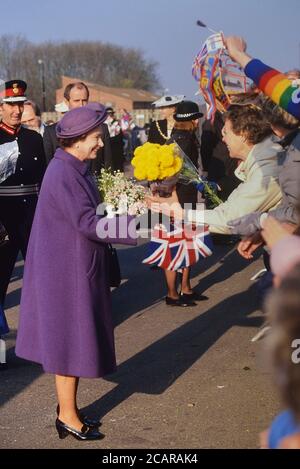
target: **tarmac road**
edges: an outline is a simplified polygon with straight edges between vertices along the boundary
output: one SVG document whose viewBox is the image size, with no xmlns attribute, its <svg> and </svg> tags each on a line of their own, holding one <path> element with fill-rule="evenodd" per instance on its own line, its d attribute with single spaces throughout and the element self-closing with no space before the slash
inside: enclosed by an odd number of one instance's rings
<svg viewBox="0 0 300 469">
<path fill-rule="evenodd" d="M 147 448 L 188 448 L 258 448 L 258 433 L 266 428 L 278 410 L 279 402 L 263 357 L 263 340 L 252 344 L 251 339 L 263 322 L 262 313 L 257 309 L 256 286 L 249 278 L 263 266 L 259 258 L 250 264 L 239 257 L 233 246 L 216 246 L 213 256 L 199 263 L 193 270 L 193 284 L 199 292 L 206 294 L 210 298 L 194 308 L 175 308 L 165 306 L 163 272 L 151 270 L 140 262 L 145 256 L 145 241 L 137 247 L 119 250 L 123 279 L 122 285 L 113 292 L 113 311 L 116 327 L 115 334 L 119 371 L 105 379 L 82 380 L 79 389 L 79 404 L 90 414 L 101 418 L 105 439 L 98 442 L 80 442 L 70 436 L 64 440 L 59 440 L 54 426 L 56 403 L 53 375 L 44 375 L 40 366 L 17 358 L 14 354 L 22 271 L 22 261 L 17 264 L 7 297 L 6 312 L 11 331 L 7 336 L 8 355 L 7 365 L 0 370 L 0 448 Z"/>
</svg>

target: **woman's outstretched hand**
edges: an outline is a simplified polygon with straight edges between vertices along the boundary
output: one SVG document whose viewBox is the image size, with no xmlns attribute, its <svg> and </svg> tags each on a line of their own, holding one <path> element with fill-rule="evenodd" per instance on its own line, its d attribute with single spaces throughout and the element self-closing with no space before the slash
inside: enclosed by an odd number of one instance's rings
<svg viewBox="0 0 300 469">
<path fill-rule="evenodd" d="M 148 207 L 152 212 L 161 213 L 167 216 L 172 217 L 175 219 L 180 220 L 184 219 L 185 212 L 184 211 L 179 203 L 176 191 L 174 190 L 172 193 L 171 197 L 166 198 L 157 196 L 146 196 L 145 200 Z"/>
<path fill-rule="evenodd" d="M 237 249 L 240 255 L 244 258 L 250 261 L 253 257 L 253 252 L 261 246 L 263 245 L 264 241 L 259 230 L 257 232 L 241 240 L 238 245 Z"/>
</svg>

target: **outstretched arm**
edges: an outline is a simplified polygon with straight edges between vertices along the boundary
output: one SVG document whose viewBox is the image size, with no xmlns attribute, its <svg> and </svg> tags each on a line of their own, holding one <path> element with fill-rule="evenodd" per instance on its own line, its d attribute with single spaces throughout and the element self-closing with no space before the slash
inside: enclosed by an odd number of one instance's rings
<svg viewBox="0 0 300 469">
<path fill-rule="evenodd" d="M 254 81 L 257 87 L 273 100 L 276 104 L 298 119 L 300 119 L 300 87 L 292 83 L 286 76 L 286 75 L 270 67 L 259 60 L 253 58 L 245 52 L 247 45 L 242 37 L 230 36 L 224 39 L 228 52 L 232 59 L 239 63 L 244 69 L 246 75 Z"/>
</svg>

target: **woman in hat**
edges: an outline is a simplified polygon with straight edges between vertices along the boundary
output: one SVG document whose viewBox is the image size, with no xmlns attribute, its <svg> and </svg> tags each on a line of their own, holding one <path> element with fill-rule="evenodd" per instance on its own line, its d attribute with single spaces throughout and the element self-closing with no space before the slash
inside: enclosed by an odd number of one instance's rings
<svg viewBox="0 0 300 469">
<path fill-rule="evenodd" d="M 163 145 L 167 143 L 170 140 L 175 121 L 174 120 L 174 114 L 176 110 L 176 105 L 184 99 L 185 95 L 175 95 L 171 96 L 163 96 L 151 104 L 155 109 L 159 110 L 161 119 L 152 121 L 150 125 L 148 136 L 148 142 Z M 148 223 L 148 227 L 151 228 L 151 216 L 149 212 Z M 158 270 L 158 266 L 154 264 L 149 267 L 153 270 Z"/>
<path fill-rule="evenodd" d="M 183 101 L 177 105 L 176 110 L 173 116 L 174 118 L 174 126 L 171 135 L 171 139 L 168 143 L 176 142 L 182 150 L 190 159 L 197 168 L 199 164 L 199 142 L 197 138 L 196 133 L 199 123 L 199 119 L 204 115 L 199 111 L 199 107 L 197 103 L 190 101 Z M 177 184 L 176 188 L 179 200 L 182 205 L 186 203 L 193 204 L 194 207 L 197 202 L 197 190 L 195 186 L 191 185 Z"/>
<path fill-rule="evenodd" d="M 163 145 L 170 139 L 172 130 L 175 122 L 173 117 L 176 110 L 176 105 L 184 99 L 185 95 L 176 95 L 174 96 L 164 96 L 152 103 L 155 109 L 159 109 L 162 119 L 153 121 L 150 126 L 148 140 L 148 142 L 153 143 L 157 143 Z"/>
<path fill-rule="evenodd" d="M 113 331 L 111 316 L 111 304 L 107 258 L 107 243 L 137 244 L 126 232 L 119 235 L 121 223 L 127 226 L 131 219 L 126 217 L 110 219 L 96 215 L 96 209 L 100 201 L 98 191 L 89 169 L 89 162 L 95 158 L 98 149 L 103 146 L 99 127 L 106 117 L 106 112 L 99 113 L 86 107 L 82 107 L 67 112 L 57 126 L 56 132 L 61 146 L 56 152 L 47 169 L 42 185 L 30 238 L 24 277 L 20 311 L 20 321 L 16 347 L 17 356 L 42 364 L 45 372 L 55 374 L 58 401 L 56 426 L 60 439 L 70 434 L 81 440 L 102 439 L 103 435 L 98 431 L 99 422 L 89 420 L 79 412 L 76 400 L 79 377 L 96 378 L 113 372 L 116 366 Z"/>
<path fill-rule="evenodd" d="M 190 283 L 190 268 L 192 264 L 196 262 L 197 256 L 183 256 L 179 267 L 174 265 L 174 257 L 172 254 L 169 260 L 163 263 L 155 256 L 155 265 L 159 265 L 164 269 L 167 286 L 167 295 L 165 299 L 167 305 L 181 307 L 196 306 L 196 301 L 207 299 L 204 295 L 199 295 L 192 290 Z M 191 101 L 183 101 L 178 104 L 173 114 L 174 124 L 171 135 L 171 138 L 164 143 L 168 143 L 176 142 L 197 167 L 198 165 L 198 142 L 194 131 L 198 128 L 199 119 L 203 114 L 199 112 L 199 108 L 197 104 Z M 185 204 L 189 204 L 190 208 L 196 208 L 197 198 L 197 190 L 195 186 L 191 185 L 185 185 L 177 183 L 176 190 L 179 201 L 183 208 Z M 164 233 L 164 239 L 169 240 L 168 245 L 171 251 L 175 231 L 179 229 L 171 222 L 170 230 Z M 157 237 L 157 232 L 155 229 L 154 234 L 154 242 L 150 244 L 150 255 L 145 262 L 152 263 L 156 247 L 155 237 Z M 186 237 L 187 233 L 183 232 L 180 240 L 177 232 L 177 246 L 181 243 L 182 249 L 185 250 L 187 241 Z M 180 295 L 177 289 L 177 274 L 179 270 L 182 274 L 181 279 Z M 177 251 L 175 251 L 175 259 L 177 256 Z M 155 189 L 155 182 L 152 187 Z"/>
<path fill-rule="evenodd" d="M 167 215 L 171 212 L 175 220 L 186 219 L 191 223 L 209 225 L 209 230 L 214 233 L 231 234 L 233 225 L 232 220 L 243 219 L 244 216 L 253 212 L 267 212 L 278 205 L 282 198 L 282 194 L 279 183 L 279 175 L 282 167 L 278 163 L 278 156 L 282 151 L 281 145 L 274 141 L 271 127 L 263 111 L 252 103 L 244 105 L 232 104 L 225 115 L 225 123 L 223 129 L 223 139 L 229 150 L 230 157 L 241 161 L 236 172 L 237 177 L 241 180 L 241 184 L 233 191 L 228 200 L 213 209 L 203 210 L 183 210 L 178 201 L 176 192 L 168 199 L 161 199 L 157 197 L 149 197 L 149 206 L 153 202 L 160 202 L 160 204 L 151 206 L 151 210 L 161 212 Z"/>
<path fill-rule="evenodd" d="M 173 114 L 174 124 L 170 139 L 167 143 L 176 142 L 193 163 L 198 168 L 199 148 L 199 144 L 195 133 L 198 128 L 199 120 L 203 115 L 199 110 L 197 103 L 190 101 L 183 101 L 177 104 L 175 113 Z M 181 276 L 180 297 L 178 294 L 176 285 L 177 273 L 176 271 L 165 270 L 165 274 L 168 287 L 168 293 L 166 299 L 167 305 L 184 306 L 196 306 L 195 301 L 200 301 L 206 299 L 206 297 L 197 293 L 192 290 L 190 282 L 190 273 L 191 267 L 189 266 L 181 269 Z M 183 208 L 186 203 L 195 210 L 197 202 L 197 190 L 195 186 L 191 184 L 188 185 L 177 183 L 176 190 L 179 202 Z"/>
<path fill-rule="evenodd" d="M 107 117 L 105 123 L 108 128 L 110 139 L 111 150 L 113 156 L 114 170 L 118 170 L 122 172 L 124 171 L 124 158 L 123 139 L 123 135 L 120 123 L 116 118 L 114 109 L 111 107 L 106 107 Z"/>
</svg>

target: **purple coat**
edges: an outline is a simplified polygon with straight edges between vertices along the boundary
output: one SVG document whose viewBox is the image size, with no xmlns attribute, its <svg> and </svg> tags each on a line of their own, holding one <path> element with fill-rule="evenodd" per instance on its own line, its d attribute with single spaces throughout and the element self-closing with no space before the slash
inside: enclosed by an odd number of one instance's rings
<svg viewBox="0 0 300 469">
<path fill-rule="evenodd" d="M 65 151 L 58 149 L 48 167 L 42 184 L 30 238 L 25 268 L 20 309 L 20 317 L 16 348 L 16 354 L 21 357 L 41 364 L 46 372 L 57 374 L 91 378 L 103 376 L 114 371 L 116 366 L 113 330 L 111 314 L 111 300 L 107 264 L 107 243 L 137 244 L 133 238 L 119 239 L 118 234 L 101 242 L 96 233 L 96 226 L 101 217 L 96 214 L 96 208 L 100 200 L 98 190 L 88 169 L 88 163 L 80 161 Z M 131 217 L 113 218 L 109 223 L 126 219 L 129 224 Z M 101 218 L 102 222 L 107 222 L 107 218 Z"/>
</svg>

